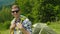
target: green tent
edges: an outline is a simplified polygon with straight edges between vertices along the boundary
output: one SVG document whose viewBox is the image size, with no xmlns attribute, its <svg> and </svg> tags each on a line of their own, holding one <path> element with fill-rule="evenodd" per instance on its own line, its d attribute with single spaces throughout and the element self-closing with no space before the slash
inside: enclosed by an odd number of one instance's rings
<svg viewBox="0 0 60 34">
<path fill-rule="evenodd" d="M 34 28 L 32 30 L 33 34 L 56 34 L 56 32 L 52 29 L 48 27 L 45 23 L 38 23 L 33 25 Z"/>
</svg>

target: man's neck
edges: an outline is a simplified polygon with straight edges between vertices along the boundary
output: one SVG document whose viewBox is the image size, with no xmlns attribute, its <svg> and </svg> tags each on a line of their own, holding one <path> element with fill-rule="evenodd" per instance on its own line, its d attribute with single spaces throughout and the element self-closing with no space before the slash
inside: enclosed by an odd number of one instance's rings
<svg viewBox="0 0 60 34">
<path fill-rule="evenodd" d="M 21 17 L 17 17 L 16 20 L 17 20 Z"/>
</svg>

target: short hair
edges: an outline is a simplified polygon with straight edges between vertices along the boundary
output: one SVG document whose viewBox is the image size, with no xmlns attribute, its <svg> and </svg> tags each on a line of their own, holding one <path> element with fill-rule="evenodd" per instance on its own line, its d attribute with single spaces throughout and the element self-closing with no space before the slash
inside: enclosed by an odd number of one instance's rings
<svg viewBox="0 0 60 34">
<path fill-rule="evenodd" d="M 12 5 L 12 9 L 14 6 L 14 8 L 18 8 L 20 10 L 19 6 L 17 5 Z"/>
</svg>

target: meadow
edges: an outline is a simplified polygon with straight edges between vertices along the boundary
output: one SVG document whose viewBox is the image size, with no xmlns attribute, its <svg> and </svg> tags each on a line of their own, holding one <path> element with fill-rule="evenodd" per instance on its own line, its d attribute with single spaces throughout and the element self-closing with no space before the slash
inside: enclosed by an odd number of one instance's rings
<svg viewBox="0 0 60 34">
<path fill-rule="evenodd" d="M 60 34 L 60 23 L 52 23 L 49 25 L 48 26 L 52 29 L 58 34 Z M 10 34 L 9 29 L 5 30 L 0 30 L 0 34 Z"/>
</svg>

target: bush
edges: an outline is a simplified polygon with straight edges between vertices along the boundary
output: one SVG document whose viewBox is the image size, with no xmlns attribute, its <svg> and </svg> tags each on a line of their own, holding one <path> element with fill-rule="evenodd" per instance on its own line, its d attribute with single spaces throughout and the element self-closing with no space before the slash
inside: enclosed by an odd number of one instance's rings
<svg viewBox="0 0 60 34">
<path fill-rule="evenodd" d="M 10 21 L 6 21 L 5 23 L 4 21 L 4 27 L 7 29 L 9 29 L 10 25 Z"/>
<path fill-rule="evenodd" d="M 2 30 L 9 29 L 10 25 L 10 21 L 7 21 L 3 23 L 0 23 L 0 30 Z"/>
</svg>

